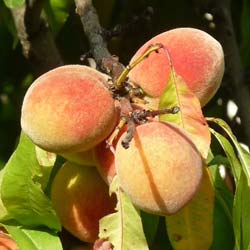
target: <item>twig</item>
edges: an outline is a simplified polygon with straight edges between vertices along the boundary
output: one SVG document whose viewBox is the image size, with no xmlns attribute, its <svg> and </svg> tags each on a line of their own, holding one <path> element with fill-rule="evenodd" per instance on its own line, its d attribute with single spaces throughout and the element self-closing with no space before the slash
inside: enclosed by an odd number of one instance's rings
<svg viewBox="0 0 250 250">
<path fill-rule="evenodd" d="M 42 5 L 43 1 L 39 0 L 30 0 L 22 7 L 17 9 L 13 9 L 12 13 L 19 38 L 23 49 L 23 53 L 26 58 L 31 64 L 36 72 L 39 74 L 43 73 L 55 67 L 63 64 L 63 62 L 56 46 L 53 36 L 47 26 L 45 20 L 41 17 Z"/>
<path fill-rule="evenodd" d="M 250 146 L 250 92 L 248 87 L 244 81 L 244 71 L 241 60 L 239 48 L 237 42 L 233 25 L 232 20 L 230 8 L 230 0 L 207 0 L 205 4 L 200 1 L 196 1 L 197 6 L 201 9 L 205 9 L 213 15 L 214 19 L 215 26 L 214 28 L 215 36 L 221 43 L 223 47 L 225 55 L 226 67 L 227 73 L 232 90 L 235 95 L 235 99 L 237 104 L 239 108 L 239 113 L 246 143 Z"/>
<path fill-rule="evenodd" d="M 95 9 L 92 4 L 92 0 L 75 0 L 76 10 L 76 12 L 80 17 L 83 27 L 85 33 L 89 41 L 92 53 L 94 57 L 97 61 L 107 57 L 110 57 L 111 55 L 108 50 L 106 42 L 103 38 L 101 31 L 102 30 L 100 25 L 98 16 Z"/>
</svg>

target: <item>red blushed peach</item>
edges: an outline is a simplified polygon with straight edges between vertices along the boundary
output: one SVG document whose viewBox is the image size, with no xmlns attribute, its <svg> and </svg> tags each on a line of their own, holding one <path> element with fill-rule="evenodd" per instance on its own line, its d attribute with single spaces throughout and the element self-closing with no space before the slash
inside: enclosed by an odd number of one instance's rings
<svg viewBox="0 0 250 250">
<path fill-rule="evenodd" d="M 202 177 L 202 159 L 195 146 L 183 131 L 183 130 L 169 123 L 157 122 L 152 122 L 143 125 L 137 126 L 132 140 L 128 149 L 124 149 L 120 142 L 124 137 L 122 135 L 117 144 L 115 155 L 115 163 L 119 182 L 121 187 L 130 197 L 135 206 L 147 212 L 162 215 L 174 214 L 189 202 L 197 191 Z"/>
<path fill-rule="evenodd" d="M 169 53 L 176 73 L 182 77 L 190 88 L 197 96 L 203 106 L 214 96 L 220 85 L 224 72 L 224 56 L 222 48 L 219 42 L 205 32 L 194 28 L 177 28 L 160 34 L 154 37 L 143 45 L 136 53 L 131 60 L 132 62 L 146 51 L 149 45 L 160 43 L 164 45 Z M 169 59 L 164 49 L 160 49 L 158 53 L 152 53 L 132 70 L 129 75 L 130 80 L 137 84 L 149 95 L 153 97 L 159 97 L 163 92 L 169 79 L 170 67 Z"/>
<path fill-rule="evenodd" d="M 114 101 L 110 93 L 104 86 L 107 80 L 107 76 L 95 70 L 85 66 L 75 65 L 69 65 L 60 67 L 46 73 L 37 79 L 30 87 L 25 95 L 22 108 L 21 125 L 23 130 L 32 140 L 35 144 L 48 151 L 59 153 L 71 153 L 85 151 L 93 147 L 99 143 L 110 134 L 114 127 L 116 122 L 116 114 Z"/>
<path fill-rule="evenodd" d="M 0 228 L 0 250 L 17 250 L 19 249 L 16 243 L 6 232 L 3 228 Z"/>
<path fill-rule="evenodd" d="M 60 169 L 53 182 L 51 192 L 51 198 L 63 226 L 73 235 L 83 241 L 89 242 L 93 242 L 98 238 L 99 224 L 99 220 L 104 216 L 113 212 L 114 212 L 115 200 L 114 198 L 109 196 L 109 192 L 108 187 L 102 179 L 95 168 L 91 167 L 86 167 L 69 162 L 66 162 Z"/>
</svg>

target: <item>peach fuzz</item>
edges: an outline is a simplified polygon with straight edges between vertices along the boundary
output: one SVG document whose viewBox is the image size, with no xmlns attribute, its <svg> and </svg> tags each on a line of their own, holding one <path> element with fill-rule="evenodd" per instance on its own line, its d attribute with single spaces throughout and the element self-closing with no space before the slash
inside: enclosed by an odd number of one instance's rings
<svg viewBox="0 0 250 250">
<path fill-rule="evenodd" d="M 99 224 L 99 219 L 108 214 L 114 212 L 115 202 L 114 197 L 110 197 L 108 187 L 102 179 L 95 168 L 91 167 L 86 167 L 76 164 L 67 161 L 60 169 L 55 178 L 52 184 L 51 194 L 51 198 L 62 224 L 71 234 L 83 241 L 89 242 L 93 242 L 98 238 Z"/>
<path fill-rule="evenodd" d="M 130 197 L 135 206 L 144 211 L 165 216 L 176 213 L 189 202 L 198 190 L 202 176 L 202 160 L 200 155 L 196 148 L 187 135 L 178 127 L 169 123 L 157 122 L 150 122 L 136 127 L 135 133 L 128 149 L 124 149 L 121 144 L 122 136 L 118 142 L 115 154 L 115 163 L 119 182 L 121 187 Z"/>
<path fill-rule="evenodd" d="M 25 95 L 22 107 L 21 125 L 23 130 L 32 140 L 35 144 L 48 151 L 59 153 L 71 153 L 89 150 L 100 142 L 111 133 L 115 125 L 116 119 L 116 112 L 113 98 L 104 86 L 107 80 L 107 76 L 89 67 L 77 65 L 69 65 L 57 68 L 46 73 L 37 79 L 30 87 Z"/>
<path fill-rule="evenodd" d="M 220 85 L 224 72 L 224 54 L 220 43 L 207 33 L 198 29 L 190 28 L 176 28 L 160 34 L 154 37 L 144 44 L 136 53 L 131 60 L 131 63 L 146 50 L 152 44 L 160 43 L 164 45 L 169 53 L 172 59 L 175 72 L 182 77 L 190 88 L 197 96 L 203 106 L 214 96 Z M 169 79 L 170 67 L 169 58 L 164 49 L 159 49 L 159 53 L 152 53 L 144 60 L 131 70 L 129 77 L 131 81 L 139 85 L 149 96 L 156 97 L 160 97 L 164 90 Z"/>
</svg>

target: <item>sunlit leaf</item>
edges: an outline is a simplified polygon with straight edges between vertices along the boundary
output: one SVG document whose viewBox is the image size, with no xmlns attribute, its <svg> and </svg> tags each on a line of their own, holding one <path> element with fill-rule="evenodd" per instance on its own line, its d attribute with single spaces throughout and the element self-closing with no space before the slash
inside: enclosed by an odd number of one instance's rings
<svg viewBox="0 0 250 250">
<path fill-rule="evenodd" d="M 199 191 L 197 193 L 190 203 L 189 203 L 182 209 L 177 213 L 171 216 L 166 216 L 166 222 L 167 230 L 171 244 L 175 250 L 184 250 L 205 249 L 209 249 L 213 241 L 213 222 L 214 200 L 214 188 L 211 181 L 207 168 L 204 168 L 204 172 L 203 177 Z"/>
<path fill-rule="evenodd" d="M 14 224 L 12 225 L 3 225 L 10 235 L 15 241 L 19 247 L 20 250 L 62 250 L 62 246 L 59 237 L 52 231 L 47 230 L 49 229 L 40 229 L 36 230 L 23 227 Z"/>
<path fill-rule="evenodd" d="M 111 192 L 115 192 L 118 200 L 117 206 L 116 208 L 117 212 L 111 214 L 104 217 L 100 220 L 100 225 L 99 238 L 108 239 L 114 247 L 115 250 L 130 250 L 134 249 L 139 250 L 148 250 L 147 242 L 144 235 L 142 223 L 139 211 L 135 208 L 131 202 L 130 198 L 122 191 L 119 185 L 117 178 L 113 179 L 110 189 Z"/>
<path fill-rule="evenodd" d="M 37 146 L 35 146 L 35 149 L 37 160 L 41 168 L 40 169 L 40 175 L 33 179 L 36 180 L 42 185 L 42 186 L 43 191 L 46 187 L 48 183 L 51 172 L 56 160 L 56 154 L 49 152 L 46 151 L 42 149 Z"/>
<path fill-rule="evenodd" d="M 25 0 L 4 0 L 5 5 L 9 8 L 14 9 L 12 8 L 17 8 L 23 6 L 25 2 Z"/>
<path fill-rule="evenodd" d="M 231 129 L 227 124 L 226 122 L 221 119 L 217 118 L 207 118 L 208 121 L 210 121 L 214 122 L 220 126 L 227 134 L 232 141 L 235 147 L 238 154 L 239 159 L 246 176 L 248 184 L 249 188 L 250 186 L 250 153 L 247 152 L 239 143 L 237 139 L 233 133 Z M 237 175 L 237 171 L 235 174 Z"/>
<path fill-rule="evenodd" d="M 183 128 L 190 136 L 197 148 L 205 160 L 207 158 L 210 145 L 211 136 L 209 130 L 207 123 L 202 113 L 201 107 L 199 101 L 195 95 L 189 89 L 181 77 L 175 74 L 176 73 L 172 70 L 167 86 L 160 100 L 160 109 L 173 107 L 178 106 L 180 110 L 177 114 L 166 114 L 160 116 L 160 120 L 165 121 L 172 122 Z"/>
<path fill-rule="evenodd" d="M 239 161 L 236 155 L 233 147 L 229 141 L 222 135 L 215 131 L 214 129 L 210 128 L 211 133 L 213 134 L 218 141 L 222 147 L 228 159 L 231 166 L 232 170 L 234 174 L 235 181 L 238 182 L 240 175 L 241 170 L 241 166 Z"/>
<path fill-rule="evenodd" d="M 38 163 L 36 156 L 34 144 L 23 134 L 22 134 L 17 148 L 5 166 L 4 171 L 1 188 L 1 195 L 2 201 L 9 214 L 22 225 L 29 226 L 46 226 L 55 230 L 60 230 L 60 223 L 55 211 L 50 200 L 43 192 L 39 182 L 35 181 L 36 177 L 42 175 L 41 167 Z"/>
<path fill-rule="evenodd" d="M 45 10 L 48 20 L 50 26 L 54 34 L 57 34 L 60 30 L 66 21 L 69 15 L 69 12 L 71 7 L 74 2 L 73 0 L 63 0 L 65 1 L 59 0 L 46 0 L 45 5 Z"/>
</svg>

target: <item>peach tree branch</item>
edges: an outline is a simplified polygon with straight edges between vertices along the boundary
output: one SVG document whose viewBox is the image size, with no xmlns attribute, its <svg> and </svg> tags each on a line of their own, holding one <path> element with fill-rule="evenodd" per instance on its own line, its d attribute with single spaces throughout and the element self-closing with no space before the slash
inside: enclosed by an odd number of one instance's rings
<svg viewBox="0 0 250 250">
<path fill-rule="evenodd" d="M 101 27 L 99 22 L 99 18 L 97 14 L 96 10 L 92 4 L 92 0 L 75 0 L 76 10 L 76 12 L 80 17 L 83 27 L 85 34 L 88 38 L 92 54 L 93 54 L 94 58 L 98 61 L 111 56 L 110 52 L 108 51 L 107 44 L 103 37 L 101 33 Z"/>
<path fill-rule="evenodd" d="M 63 61 L 59 52 L 56 46 L 54 38 L 45 20 L 41 15 L 43 4 L 43 0 L 30 0 L 26 1 L 25 5 L 21 7 L 16 9 L 12 9 L 12 14 L 16 28 L 22 47 L 25 58 L 30 62 L 37 74 L 41 74 L 55 67 L 62 65 Z"/>
</svg>

